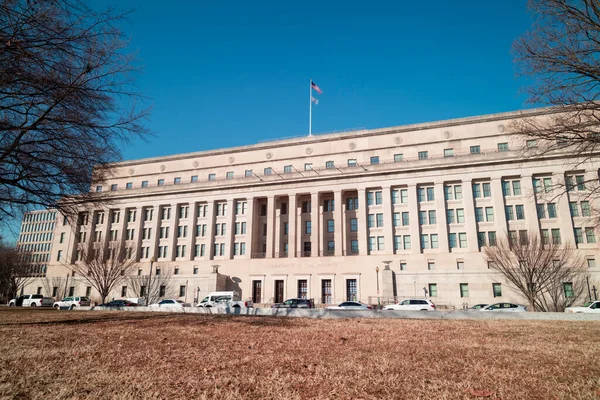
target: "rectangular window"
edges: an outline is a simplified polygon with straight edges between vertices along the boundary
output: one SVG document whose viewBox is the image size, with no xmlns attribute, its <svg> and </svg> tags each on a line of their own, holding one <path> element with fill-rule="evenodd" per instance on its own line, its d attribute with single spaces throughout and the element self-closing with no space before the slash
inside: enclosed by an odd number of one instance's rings
<svg viewBox="0 0 600 400">
<path fill-rule="evenodd" d="M 427 225 L 427 212 L 425 211 L 419 211 L 419 224 L 422 225 Z"/>
<path fill-rule="evenodd" d="M 505 206 L 505 208 L 506 220 L 509 221 L 514 220 L 514 207 L 512 206 Z"/>
<path fill-rule="evenodd" d="M 510 181 L 502 181 L 502 190 L 503 196 L 510 196 L 511 194 L 511 188 Z"/>
<path fill-rule="evenodd" d="M 371 165 L 375 165 L 379 164 L 379 156 L 373 156 L 371 157 L 370 158 L 370 163 Z"/>
<path fill-rule="evenodd" d="M 437 223 L 436 212 L 435 210 L 430 210 L 428 211 L 429 223 L 430 225 L 434 225 Z"/>
<path fill-rule="evenodd" d="M 428 270 L 435 270 L 435 263 L 432 261 L 428 261 L 427 267 L 428 265 Z"/>
<path fill-rule="evenodd" d="M 102 187 L 103 186 L 100 185 L 96 186 L 96 192 L 102 192 Z"/>
<path fill-rule="evenodd" d="M 556 204 L 554 203 L 548 203 L 547 206 L 548 214 L 548 218 L 557 218 Z"/>
<path fill-rule="evenodd" d="M 587 259 L 587 266 L 590 268 L 595 268 L 596 266 L 596 262 L 594 258 L 591 258 Z"/>
<path fill-rule="evenodd" d="M 383 227 L 383 214 L 381 213 L 377 213 L 379 214 L 376 214 L 377 227 Z"/>
<path fill-rule="evenodd" d="M 215 181 L 216 179 L 216 174 L 214 173 L 210 173 L 208 176 L 208 181 Z"/>
<path fill-rule="evenodd" d="M 581 191 L 585 190 L 585 183 L 584 176 L 582 175 L 578 175 L 574 178 L 576 178 L 577 187 L 577 191 Z"/>
<path fill-rule="evenodd" d="M 430 283 L 429 285 L 428 283 L 429 296 L 432 297 L 437 297 L 437 284 L 435 283 Z"/>
<path fill-rule="evenodd" d="M 394 251 L 397 251 L 402 249 L 402 247 L 401 236 L 397 235 L 396 235 L 394 236 L 393 237 L 393 245 Z"/>
<path fill-rule="evenodd" d="M 271 175 L 273 171 L 271 167 L 267 167 L 266 169 L 265 167 L 263 171 L 264 175 Z"/>
<path fill-rule="evenodd" d="M 546 212 L 545 205 L 543 204 L 536 204 L 536 208 L 537 214 L 538 219 L 545 219 L 546 217 Z"/>
<path fill-rule="evenodd" d="M 493 290 L 493 294 L 494 298 L 498 297 L 502 297 L 502 287 L 500 283 L 493 283 L 492 286 Z"/>
<path fill-rule="evenodd" d="M 420 160 L 424 160 L 428 159 L 428 151 L 421 151 L 419 152 L 418 153 L 418 159 Z"/>
<path fill-rule="evenodd" d="M 448 237 L 449 239 L 449 247 L 452 248 L 456 248 L 457 246 L 457 234 L 455 233 L 449 233 Z"/>
<path fill-rule="evenodd" d="M 430 237 L 431 243 L 431 247 L 432 249 L 437 248 L 439 247 L 438 242 L 438 234 L 431 234 Z"/>
<path fill-rule="evenodd" d="M 591 211 L 589 201 L 581 201 L 580 206 L 581 204 L 581 215 L 585 217 L 587 217 L 591 216 Z"/>
<path fill-rule="evenodd" d="M 555 244 L 561 244 L 561 242 L 560 229 L 551 229 L 552 241 Z"/>
<path fill-rule="evenodd" d="M 456 209 L 457 224 L 458 223 L 464 223 L 465 221 L 464 213 L 464 209 Z"/>
<path fill-rule="evenodd" d="M 284 174 L 287 174 L 292 173 L 292 165 L 288 165 L 284 166 Z"/>
<path fill-rule="evenodd" d="M 435 199 L 434 188 L 432 187 L 428 187 L 427 190 L 427 201 L 434 201 Z"/>
<path fill-rule="evenodd" d="M 498 152 L 504 152 L 509 151 L 509 147 L 507 142 L 503 142 L 505 143 L 498 143 L 497 148 L 498 148 Z"/>
<path fill-rule="evenodd" d="M 409 226 L 409 212 L 402 212 L 402 226 Z"/>
<path fill-rule="evenodd" d="M 590 227 L 586 227 L 588 228 L 585 228 L 585 231 L 587 243 L 596 243 L 595 236 L 594 228 Z"/>
<path fill-rule="evenodd" d="M 469 297 L 469 291 L 468 284 L 466 283 L 461 283 L 460 286 L 460 294 L 462 298 Z"/>
<path fill-rule="evenodd" d="M 403 204 L 407 204 L 408 202 L 408 190 L 406 189 L 401 189 L 400 191 L 401 203 Z"/>
<path fill-rule="evenodd" d="M 351 243 L 351 254 L 359 254 L 358 241 L 359 240 L 352 240 Z"/>
<path fill-rule="evenodd" d="M 181 184 L 181 177 L 175 177 L 174 180 L 174 184 Z"/>
<path fill-rule="evenodd" d="M 491 231 L 489 232 L 488 233 L 488 242 L 489 246 L 496 246 L 497 243 L 496 238 L 496 233 L 495 231 Z"/>
<path fill-rule="evenodd" d="M 245 170 L 245 174 L 244 175 L 245 177 L 249 177 L 253 176 L 253 174 L 252 170 Z"/>
<path fill-rule="evenodd" d="M 305 221 L 305 234 L 311 234 L 311 221 Z"/>
<path fill-rule="evenodd" d="M 370 252 L 374 251 L 375 247 L 375 243 L 376 238 L 374 237 L 369 237 L 368 245 L 368 249 Z"/>
<path fill-rule="evenodd" d="M 524 206 L 522 205 L 515 205 L 515 208 L 517 220 L 523 220 L 525 219 Z"/>
<path fill-rule="evenodd" d="M 368 228 L 372 228 L 375 227 L 375 214 L 368 214 L 368 219 L 367 224 Z"/>
<path fill-rule="evenodd" d="M 400 226 L 401 222 L 400 221 L 400 213 L 393 213 L 393 227 L 395 227 Z"/>
<path fill-rule="evenodd" d="M 450 186 L 444 186 L 444 192 L 445 200 L 451 200 L 453 199 L 452 192 L 452 187 Z"/>
<path fill-rule="evenodd" d="M 491 184 L 489 183 L 484 183 L 482 184 L 483 190 L 483 196 L 484 198 L 488 198 L 491 197 Z"/>
<path fill-rule="evenodd" d="M 233 179 L 234 177 L 234 172 L 232 171 L 230 171 L 226 173 L 226 179 Z"/>
<path fill-rule="evenodd" d="M 457 270 L 463 270 L 464 268 L 464 261 L 460 260 L 458 262 L 457 260 L 456 267 L 457 265 Z"/>
<path fill-rule="evenodd" d="M 421 237 L 421 248 L 424 249 L 429 249 L 429 235 L 426 234 L 422 234 Z"/>
<path fill-rule="evenodd" d="M 133 188 L 133 184 L 132 182 L 128 182 L 127 184 L 126 182 L 126 189 L 128 190 Z"/>
<path fill-rule="evenodd" d="M 512 181 L 513 195 L 516 196 L 521 195 L 521 191 L 520 182 L 519 180 L 514 180 L 516 181 Z"/>
<path fill-rule="evenodd" d="M 400 269 L 401 271 L 405 271 L 407 267 L 407 263 L 405 262 L 400 262 Z"/>
<path fill-rule="evenodd" d="M 332 219 L 328 219 L 327 222 L 327 232 L 330 233 L 334 233 L 334 220 Z"/>
<path fill-rule="evenodd" d="M 356 159 L 348 159 L 347 162 L 348 167 L 352 167 L 357 166 L 357 162 Z"/>
<path fill-rule="evenodd" d="M 444 157 L 454 157 L 454 149 L 452 148 L 448 149 L 444 149 Z"/>
<path fill-rule="evenodd" d="M 358 230 L 358 219 L 356 218 L 351 218 L 350 221 L 350 231 L 353 232 L 357 232 Z"/>
<path fill-rule="evenodd" d="M 482 222 L 483 220 L 483 208 L 481 207 L 476 207 L 475 210 L 476 222 Z"/>
<path fill-rule="evenodd" d="M 116 184 L 112 184 L 111 187 L 111 191 L 116 191 L 118 187 L 118 185 Z"/>
<path fill-rule="evenodd" d="M 481 184 L 477 183 L 473 183 L 475 184 L 472 184 L 473 197 L 476 198 L 480 198 L 481 196 Z"/>
<path fill-rule="evenodd" d="M 543 178 L 543 182 L 544 188 L 545 193 L 549 193 L 551 192 L 553 187 L 551 178 Z"/>
<path fill-rule="evenodd" d="M 460 233 L 458 234 L 459 240 L 459 247 L 462 248 L 466 248 L 467 246 L 467 237 L 466 233 Z"/>
<path fill-rule="evenodd" d="M 403 237 L 403 241 L 404 249 L 406 250 L 411 249 L 411 239 L 410 235 L 404 235 Z"/>
<path fill-rule="evenodd" d="M 312 164 L 313 163 L 305 163 L 304 165 L 304 169 L 305 171 L 309 171 L 313 169 Z"/>
<path fill-rule="evenodd" d="M 478 145 L 474 146 L 470 146 L 470 154 L 480 154 L 480 146 Z"/>
<path fill-rule="evenodd" d="M 394 162 L 399 162 L 403 161 L 403 154 L 394 154 Z"/>
<path fill-rule="evenodd" d="M 493 207 L 485 207 L 486 221 L 489 222 L 493 222 L 494 220 L 494 216 Z"/>
<path fill-rule="evenodd" d="M 194 175 L 192 176 L 191 177 L 190 182 L 193 183 L 199 182 L 198 181 L 198 175 Z"/>
<path fill-rule="evenodd" d="M 326 169 L 333 169 L 335 168 L 334 161 L 326 161 Z"/>
<path fill-rule="evenodd" d="M 375 203 L 376 205 L 380 205 L 383 204 L 382 197 L 382 191 L 376 191 L 375 194 Z"/>
<path fill-rule="evenodd" d="M 486 233 L 484 232 L 478 232 L 477 235 L 478 241 L 478 245 L 480 248 L 485 246 L 486 244 Z"/>
</svg>

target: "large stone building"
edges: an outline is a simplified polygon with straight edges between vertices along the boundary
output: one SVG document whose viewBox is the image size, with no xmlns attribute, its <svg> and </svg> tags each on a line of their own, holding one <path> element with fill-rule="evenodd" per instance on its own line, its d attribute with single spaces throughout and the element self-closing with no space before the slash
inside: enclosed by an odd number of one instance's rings
<svg viewBox="0 0 600 400">
<path fill-rule="evenodd" d="M 147 274 L 151 265 L 172 272 L 182 299 L 192 300 L 207 291 L 217 289 L 237 289 L 243 297 L 265 305 L 292 297 L 309 297 L 322 304 L 354 298 L 371 303 L 390 301 L 394 298 L 430 296 L 437 303 L 458 306 L 506 300 L 521 301 L 489 267 L 481 249 L 508 235 L 517 237 L 533 230 L 545 239 L 575 244 L 587 259 L 592 282 L 600 276 L 596 261 L 600 255 L 585 182 L 598 179 L 600 162 L 591 159 L 574 169 L 567 153 L 558 151 L 536 158 L 524 157 L 523 148 L 535 149 L 535 144 L 510 133 L 511 121 L 524 117 L 543 118 L 547 110 L 530 110 L 388 128 L 321 135 L 261 143 L 255 145 L 121 162 L 110 181 L 93 185 L 91 190 L 107 192 L 112 201 L 107 207 L 81 213 L 77 221 L 58 220 L 47 276 L 65 276 L 65 264 L 77 262 L 84 246 L 108 249 L 120 243 L 132 248 L 141 273 Z M 82 294 L 91 290 L 84 281 L 73 276 L 73 291 Z M 557 196 L 565 182 L 574 185 L 567 195 Z M 125 288 L 119 288 L 114 297 L 127 293 Z"/>
</svg>

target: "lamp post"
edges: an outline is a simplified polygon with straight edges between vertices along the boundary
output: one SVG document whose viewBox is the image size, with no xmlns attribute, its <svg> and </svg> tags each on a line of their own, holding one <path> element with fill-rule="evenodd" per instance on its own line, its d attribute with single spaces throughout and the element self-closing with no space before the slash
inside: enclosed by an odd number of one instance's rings
<svg viewBox="0 0 600 400">
<path fill-rule="evenodd" d="M 377 292 L 378 308 L 380 305 L 380 297 L 379 280 L 378 276 L 379 272 L 379 268 L 377 265 L 375 270 L 376 272 L 376 280 Z"/>
<path fill-rule="evenodd" d="M 148 285 L 146 289 L 146 306 L 149 306 L 149 296 L 151 285 L 152 270 L 153 268 L 154 258 L 153 256 L 150 260 L 150 269 L 148 281 Z"/>
</svg>

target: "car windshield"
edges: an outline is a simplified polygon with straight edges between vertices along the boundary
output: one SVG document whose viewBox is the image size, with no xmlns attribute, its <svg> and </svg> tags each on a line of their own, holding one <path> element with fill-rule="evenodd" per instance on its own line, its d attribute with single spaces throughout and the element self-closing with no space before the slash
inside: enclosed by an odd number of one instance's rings
<svg viewBox="0 0 600 400">
<path fill-rule="evenodd" d="M 594 303 L 591 301 L 589 301 L 585 303 L 584 302 L 583 307 L 588 307 Z"/>
</svg>

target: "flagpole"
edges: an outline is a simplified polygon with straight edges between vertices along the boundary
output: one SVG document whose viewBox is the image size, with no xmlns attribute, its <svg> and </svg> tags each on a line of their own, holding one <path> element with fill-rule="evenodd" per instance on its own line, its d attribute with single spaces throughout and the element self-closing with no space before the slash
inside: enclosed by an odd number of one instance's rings
<svg viewBox="0 0 600 400">
<path fill-rule="evenodd" d="M 309 82 L 309 136 L 308 134 L 309 137 L 312 136 L 312 79 L 310 79 Z"/>
</svg>

